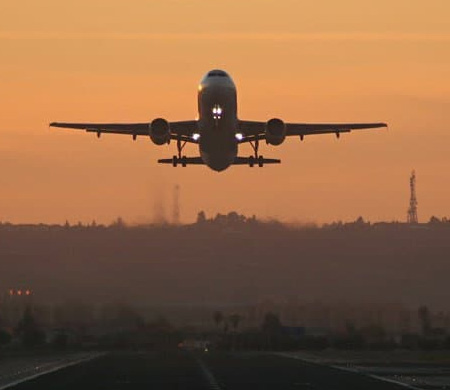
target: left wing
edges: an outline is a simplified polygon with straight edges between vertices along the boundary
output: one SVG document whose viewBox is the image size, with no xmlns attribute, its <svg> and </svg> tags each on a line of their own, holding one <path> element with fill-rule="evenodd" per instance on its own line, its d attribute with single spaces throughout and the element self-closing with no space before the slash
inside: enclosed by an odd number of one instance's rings
<svg viewBox="0 0 450 390">
<path fill-rule="evenodd" d="M 148 136 L 150 123 L 71 123 L 51 122 L 49 126 L 54 127 L 74 129 L 84 130 L 88 132 L 95 132 L 99 137 L 101 133 L 115 134 L 123 134 L 132 136 L 134 140 L 138 136 Z M 194 120 L 189 121 L 185 121 L 169 122 L 170 128 L 170 135 L 171 139 L 180 139 L 183 141 L 197 143 L 192 137 L 192 134 L 196 132 L 198 128 L 198 123 Z"/>
<path fill-rule="evenodd" d="M 333 133 L 337 135 L 354 130 L 369 129 L 387 127 L 387 124 L 383 123 L 341 123 L 319 124 L 297 123 L 286 123 L 286 136 L 299 136 L 302 138 L 306 135 L 316 135 Z M 266 122 L 252 121 L 240 121 L 238 122 L 239 130 L 244 136 L 241 142 L 246 142 L 255 139 L 265 139 L 265 134 Z"/>
</svg>

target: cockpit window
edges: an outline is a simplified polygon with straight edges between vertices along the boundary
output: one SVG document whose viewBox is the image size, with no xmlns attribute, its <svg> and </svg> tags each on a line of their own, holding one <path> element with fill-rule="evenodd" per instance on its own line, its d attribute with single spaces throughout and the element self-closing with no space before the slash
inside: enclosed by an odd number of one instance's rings
<svg viewBox="0 0 450 390">
<path fill-rule="evenodd" d="M 213 70 L 215 71 L 211 71 L 208 73 L 208 77 L 215 77 L 213 76 L 222 77 L 227 77 L 227 76 L 226 72 L 217 70 Z"/>
</svg>

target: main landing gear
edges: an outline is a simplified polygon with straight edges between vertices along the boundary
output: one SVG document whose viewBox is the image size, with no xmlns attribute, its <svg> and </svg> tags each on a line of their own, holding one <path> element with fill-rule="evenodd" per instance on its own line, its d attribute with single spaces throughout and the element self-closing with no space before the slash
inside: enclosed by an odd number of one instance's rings
<svg viewBox="0 0 450 390">
<path fill-rule="evenodd" d="M 264 160 L 263 156 L 257 156 L 259 157 L 251 156 L 248 159 L 248 161 L 249 167 L 253 167 L 257 164 L 259 167 L 263 167 L 264 165 Z"/>
<path fill-rule="evenodd" d="M 178 163 L 179 164 L 183 167 L 186 167 L 187 165 L 187 160 L 186 156 L 179 157 L 175 155 L 172 158 L 172 163 L 173 167 L 177 167 Z"/>
<path fill-rule="evenodd" d="M 255 138 L 255 141 L 251 141 L 249 142 L 254 152 L 254 156 L 249 156 L 248 161 L 249 167 L 254 167 L 255 163 L 256 164 L 260 167 L 264 167 L 264 157 L 259 155 L 258 151 L 259 149 L 259 140 Z"/>
<path fill-rule="evenodd" d="M 183 143 L 179 137 L 177 140 L 177 149 L 178 155 L 174 155 L 172 159 L 172 163 L 173 167 L 177 167 L 178 164 L 181 164 L 182 168 L 187 166 L 187 160 L 186 156 L 182 156 L 182 151 L 188 142 L 184 141 Z"/>
</svg>

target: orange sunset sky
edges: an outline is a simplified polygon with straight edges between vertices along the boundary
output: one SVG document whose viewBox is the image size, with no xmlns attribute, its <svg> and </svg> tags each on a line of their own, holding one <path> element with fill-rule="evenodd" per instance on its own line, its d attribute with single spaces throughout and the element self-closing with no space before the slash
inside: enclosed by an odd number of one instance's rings
<svg viewBox="0 0 450 390">
<path fill-rule="evenodd" d="M 276 217 L 285 221 L 320 222 L 354 219 L 361 215 L 370 220 L 405 220 L 409 194 L 409 176 L 412 169 L 417 171 L 419 220 L 450 215 L 450 2 L 446 0 L 311 1 L 293 0 L 208 1 L 192 0 L 76 0 L 0 0 L 0 220 L 14 222 L 101 222 L 108 223 L 120 215 L 130 223 L 152 221 L 157 204 L 166 204 L 166 213 L 170 216 L 172 186 L 180 184 L 182 221 L 191 222 L 200 208 L 210 214 L 234 210 L 263 217 Z M 390 129 L 345 133 L 339 141 L 332 135 L 306 137 L 304 143 L 294 136 L 279 147 L 262 146 L 263 156 L 283 159 L 281 165 L 262 168 L 233 167 L 219 174 L 204 167 L 173 168 L 156 164 L 156 159 L 173 156 L 176 145 L 157 147 L 145 136 L 133 142 L 129 136 L 105 135 L 99 140 L 93 134 L 47 127 L 50 121 L 141 122 L 161 116 L 169 120 L 195 119 L 197 83 L 207 70 L 218 67 L 229 71 L 238 87 L 239 115 L 242 119 L 266 120 L 272 117 L 301 122 L 350 121 L 388 121 Z M 188 146 L 186 155 L 197 155 L 196 145 Z M 250 147 L 242 146 L 239 154 L 249 156 Z"/>
</svg>

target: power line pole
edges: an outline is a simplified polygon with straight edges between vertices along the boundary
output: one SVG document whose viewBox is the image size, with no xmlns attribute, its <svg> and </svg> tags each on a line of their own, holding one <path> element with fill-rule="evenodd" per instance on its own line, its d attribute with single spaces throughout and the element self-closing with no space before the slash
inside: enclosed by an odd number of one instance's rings
<svg viewBox="0 0 450 390">
<path fill-rule="evenodd" d="M 407 214 L 407 219 L 408 223 L 413 224 L 418 224 L 417 208 L 416 187 L 416 178 L 415 171 L 412 171 L 412 173 L 410 179 L 410 203 Z"/>
</svg>

